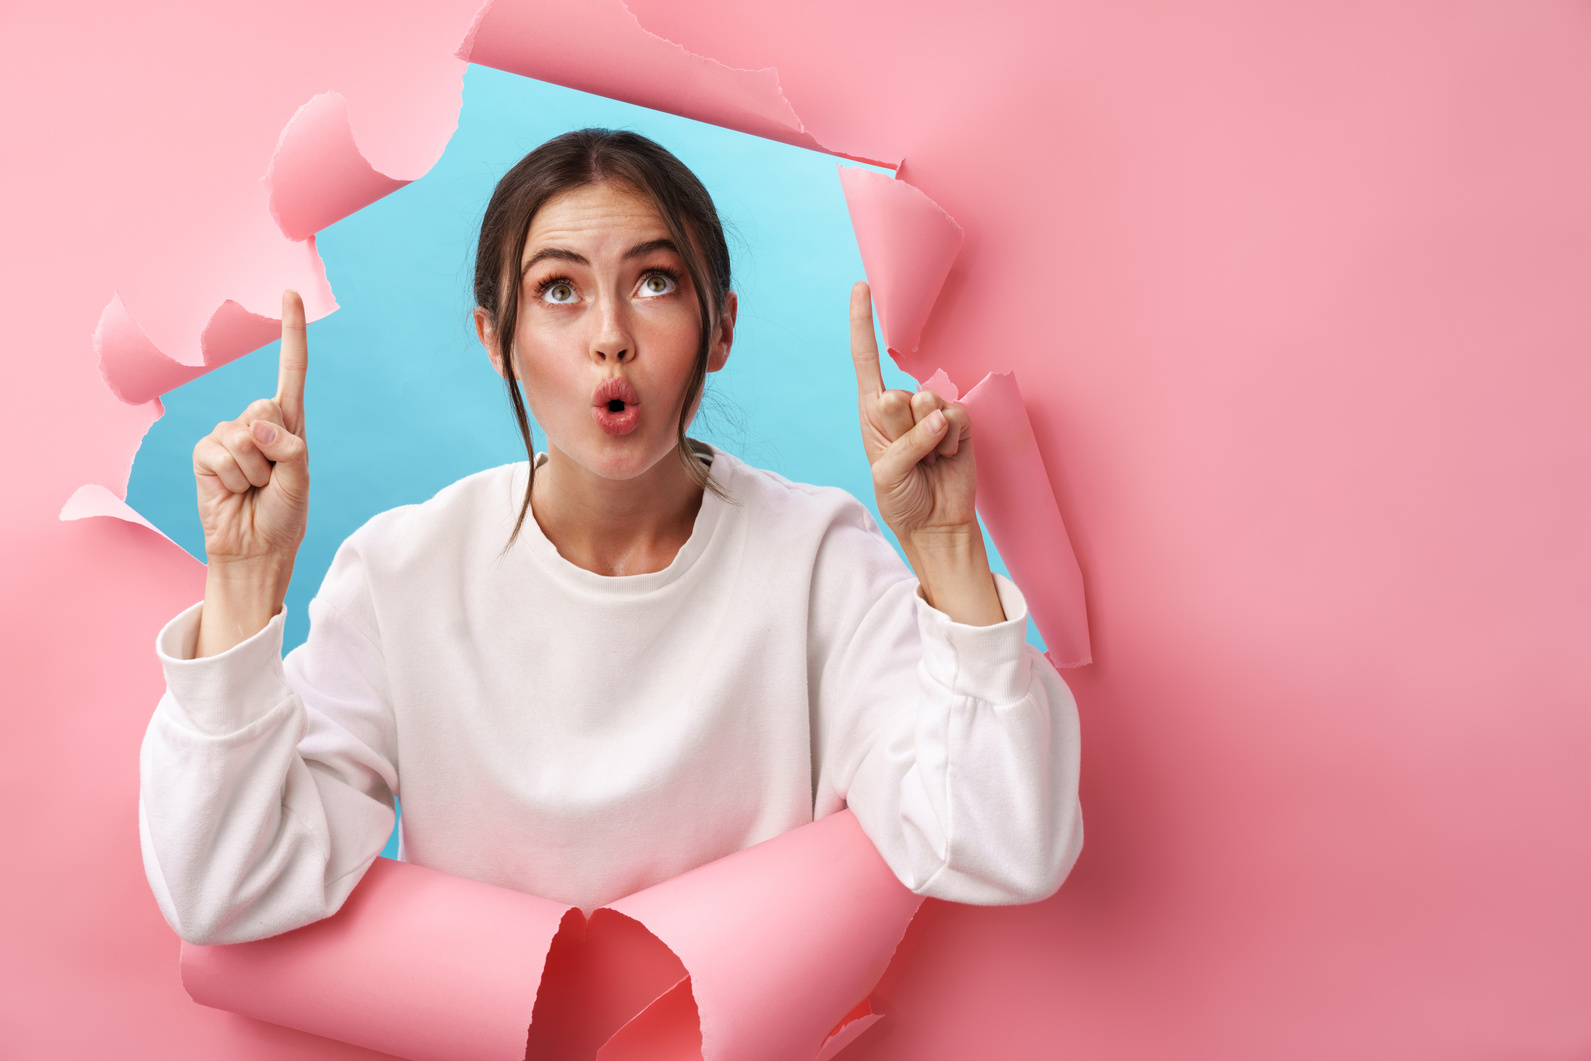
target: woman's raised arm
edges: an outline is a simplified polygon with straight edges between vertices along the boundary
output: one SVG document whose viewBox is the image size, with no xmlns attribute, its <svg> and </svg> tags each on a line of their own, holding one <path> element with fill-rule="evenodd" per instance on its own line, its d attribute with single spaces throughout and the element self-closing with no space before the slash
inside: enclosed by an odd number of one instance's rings
<svg viewBox="0 0 1591 1061">
<path fill-rule="evenodd" d="M 193 456 L 199 514 L 204 531 L 208 565 L 204 604 L 196 649 L 197 657 L 216 655 L 260 632 L 283 605 L 297 552 L 307 527 L 309 476 L 304 421 L 304 394 L 307 369 L 307 332 L 303 302 L 295 291 L 285 291 L 283 298 L 278 392 L 275 398 L 255 400 L 236 420 L 221 422 L 196 445 Z"/>
<path fill-rule="evenodd" d="M 304 388 L 308 356 L 303 305 L 296 292 L 283 299 L 283 335 L 277 396 L 253 402 L 238 419 L 221 423 L 194 449 L 194 471 L 209 563 L 204 602 L 171 620 L 156 641 L 168 688 L 154 712 L 141 750 L 140 827 L 146 873 L 158 903 L 173 929 L 192 943 L 236 942 L 287 931 L 336 911 L 381 849 L 393 827 L 396 785 L 396 734 L 386 691 L 384 662 L 369 613 L 368 590 L 358 549 L 344 544 L 310 608 L 311 637 L 283 663 L 283 601 L 306 524 L 309 481 L 304 433 Z"/>
<path fill-rule="evenodd" d="M 906 552 L 918 582 L 902 579 L 899 562 L 860 506 L 831 525 L 814 569 L 809 640 L 819 661 L 812 680 L 820 764 L 816 797 L 817 812 L 844 799 L 901 882 L 920 894 L 966 903 L 1016 903 L 1040 900 L 1057 889 L 1078 856 L 1083 834 L 1078 794 L 1079 724 L 1075 701 L 1054 667 L 1025 641 L 1028 607 L 1018 587 L 991 574 L 974 508 L 976 482 L 971 419 L 964 408 L 933 393 L 883 389 L 867 285 L 858 284 L 851 295 L 851 328 L 864 444 L 872 469 L 879 510 Z"/>
<path fill-rule="evenodd" d="M 871 466 L 879 514 L 897 537 L 930 604 L 958 623 L 980 627 L 1002 622 L 1006 617 L 992 576 L 974 506 L 977 479 L 970 413 L 959 403 L 946 401 L 932 391 L 886 390 L 883 385 L 868 286 L 860 282 L 853 287 L 850 309 L 852 354 L 858 382 L 860 426 L 864 447 Z"/>
</svg>

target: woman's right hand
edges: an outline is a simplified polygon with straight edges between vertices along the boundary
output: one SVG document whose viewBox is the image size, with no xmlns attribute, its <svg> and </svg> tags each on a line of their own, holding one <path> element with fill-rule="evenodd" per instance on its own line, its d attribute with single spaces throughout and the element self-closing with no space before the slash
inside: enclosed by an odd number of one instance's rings
<svg viewBox="0 0 1591 1061">
<path fill-rule="evenodd" d="M 215 655 L 258 633 L 282 607 L 298 548 L 307 527 L 309 479 L 303 403 L 307 361 L 307 335 L 304 306 L 297 292 L 286 291 L 283 298 L 279 383 L 276 398 L 253 401 L 236 420 L 222 422 L 195 446 L 193 459 L 199 513 L 204 532 L 208 562 L 205 599 L 195 656 Z"/>
</svg>

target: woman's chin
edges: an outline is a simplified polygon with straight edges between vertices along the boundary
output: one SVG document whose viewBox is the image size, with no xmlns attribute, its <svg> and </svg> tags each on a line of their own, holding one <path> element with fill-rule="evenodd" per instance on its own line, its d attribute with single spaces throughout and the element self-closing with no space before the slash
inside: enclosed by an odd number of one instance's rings
<svg viewBox="0 0 1591 1061">
<path fill-rule="evenodd" d="M 672 439 L 665 440 L 651 439 L 644 432 L 633 431 L 623 434 L 593 433 L 593 437 L 581 440 L 581 445 L 574 447 L 560 447 L 569 458 L 587 472 L 602 479 L 619 482 L 643 478 L 673 452 L 676 444 Z"/>
</svg>

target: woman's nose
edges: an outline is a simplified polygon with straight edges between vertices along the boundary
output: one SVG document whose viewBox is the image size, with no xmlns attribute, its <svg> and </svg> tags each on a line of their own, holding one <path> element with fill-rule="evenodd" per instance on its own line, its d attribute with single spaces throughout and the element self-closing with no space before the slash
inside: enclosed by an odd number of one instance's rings
<svg viewBox="0 0 1591 1061">
<path fill-rule="evenodd" d="M 633 361 L 635 354 L 635 344 L 622 300 L 611 297 L 599 299 L 597 328 L 592 338 L 590 349 L 592 359 L 600 363 Z"/>
</svg>

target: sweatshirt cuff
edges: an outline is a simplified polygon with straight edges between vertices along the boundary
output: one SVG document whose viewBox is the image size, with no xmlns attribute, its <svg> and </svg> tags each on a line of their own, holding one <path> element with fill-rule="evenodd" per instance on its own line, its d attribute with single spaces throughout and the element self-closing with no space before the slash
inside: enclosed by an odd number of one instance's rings
<svg viewBox="0 0 1591 1061">
<path fill-rule="evenodd" d="M 930 677 L 959 696 L 965 696 L 995 704 L 1010 704 L 1026 697 L 1031 683 L 1032 658 L 1026 650 L 1028 611 L 1023 593 L 1006 577 L 995 572 L 996 589 L 1007 620 L 988 626 L 973 626 L 957 623 L 925 601 L 920 585 L 916 594 L 918 622 L 924 650 L 923 661 Z"/>
<path fill-rule="evenodd" d="M 200 659 L 194 659 L 203 604 L 199 602 L 176 616 L 156 636 L 156 651 L 165 675 L 169 695 L 162 704 L 175 706 L 181 721 L 191 728 L 212 736 L 225 736 L 241 730 L 267 714 L 293 692 L 284 678 L 281 651 L 286 610 L 285 605 L 260 632 L 221 653 Z"/>
</svg>

